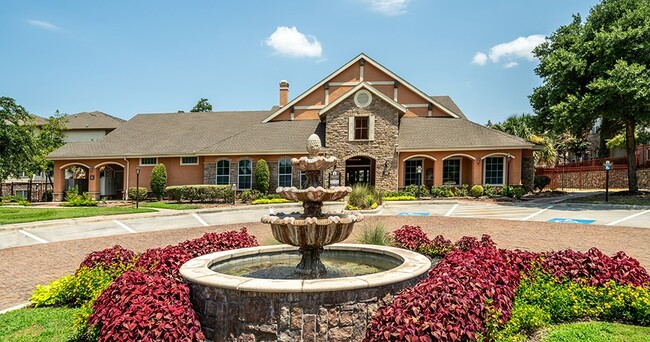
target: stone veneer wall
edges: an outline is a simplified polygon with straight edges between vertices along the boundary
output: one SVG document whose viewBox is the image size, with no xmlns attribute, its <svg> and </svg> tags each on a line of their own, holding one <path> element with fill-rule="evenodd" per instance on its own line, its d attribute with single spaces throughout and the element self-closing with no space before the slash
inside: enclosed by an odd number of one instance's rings
<svg viewBox="0 0 650 342">
<path fill-rule="evenodd" d="M 380 190 L 391 191 L 398 190 L 398 176 L 397 172 L 398 162 L 396 147 L 398 136 L 399 111 L 376 96 L 373 96 L 371 104 L 364 108 L 357 107 L 354 102 L 354 96 L 350 96 L 329 111 L 326 120 L 326 146 L 329 154 L 338 158 L 337 168 L 341 175 L 341 185 L 345 185 L 345 162 L 349 157 L 360 156 L 369 157 L 375 160 L 375 187 Z M 352 116 L 367 116 L 375 115 L 374 141 L 349 141 L 348 132 L 348 118 Z M 384 175 L 384 164 L 388 160 L 389 175 Z"/>
<path fill-rule="evenodd" d="M 365 335 L 365 331 L 378 309 L 392 302 L 394 296 L 405 288 L 413 286 L 427 276 L 426 271 L 421 276 L 399 283 L 376 287 L 345 291 L 301 293 L 262 293 L 212 288 L 194 283 L 190 284 L 192 302 L 207 338 L 214 341 L 321 341 L 334 342 L 361 341 Z"/>
<path fill-rule="evenodd" d="M 568 172 L 564 173 L 560 172 L 556 173 L 557 177 L 556 184 L 557 188 L 572 188 L 595 189 L 601 189 L 605 188 L 605 183 L 606 173 L 601 170 L 596 171 Z M 610 188 L 628 188 L 628 180 L 627 169 L 616 169 L 610 172 Z M 637 170 L 638 183 L 639 189 L 650 189 L 650 169 L 646 168 Z"/>
</svg>

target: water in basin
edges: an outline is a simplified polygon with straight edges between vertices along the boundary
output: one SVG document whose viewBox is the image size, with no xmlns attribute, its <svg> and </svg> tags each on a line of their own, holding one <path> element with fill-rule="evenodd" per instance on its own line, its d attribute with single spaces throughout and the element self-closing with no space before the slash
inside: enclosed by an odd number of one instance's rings
<svg viewBox="0 0 650 342">
<path fill-rule="evenodd" d="M 298 251 L 293 252 L 269 253 L 248 256 L 231 259 L 214 264 L 210 266 L 213 271 L 234 276 L 267 279 L 305 279 L 305 277 L 295 273 L 296 265 L 301 261 L 301 256 Z M 325 279 L 360 276 L 386 271 L 398 266 L 404 261 L 387 255 L 355 251 L 325 250 L 321 255 L 321 259 L 327 270 L 325 274 L 320 276 L 319 279 Z"/>
</svg>

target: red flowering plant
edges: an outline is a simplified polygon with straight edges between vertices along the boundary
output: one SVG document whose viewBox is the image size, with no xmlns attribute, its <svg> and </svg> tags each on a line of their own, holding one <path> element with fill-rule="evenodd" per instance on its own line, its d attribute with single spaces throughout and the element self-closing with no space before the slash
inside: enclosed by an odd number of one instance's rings
<svg viewBox="0 0 650 342">
<path fill-rule="evenodd" d="M 198 318 L 192 308 L 189 293 L 189 289 L 187 285 L 156 273 L 148 274 L 138 270 L 125 273 L 113 282 L 99 297 L 95 302 L 89 321 L 97 330 L 99 341 L 200 341 L 205 339 Z"/>
<path fill-rule="evenodd" d="M 422 227 L 416 226 L 405 225 L 398 229 L 393 232 L 393 244 L 398 247 L 414 251 L 428 246 L 431 244 L 431 240 L 429 239 L 424 231 L 420 228 Z"/>
<path fill-rule="evenodd" d="M 126 265 L 132 263 L 134 260 L 136 255 L 133 251 L 126 249 L 119 245 L 115 245 L 114 247 L 109 248 L 99 251 L 92 252 L 86 256 L 80 265 L 80 268 L 83 267 L 93 268 L 99 265 L 102 265 L 109 268 L 117 264 Z"/>
</svg>

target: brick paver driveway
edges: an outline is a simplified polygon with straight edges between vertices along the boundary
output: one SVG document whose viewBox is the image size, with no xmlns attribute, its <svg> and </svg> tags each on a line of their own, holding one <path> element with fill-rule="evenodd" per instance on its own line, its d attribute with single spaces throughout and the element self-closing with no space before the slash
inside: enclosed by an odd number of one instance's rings
<svg viewBox="0 0 650 342">
<path fill-rule="evenodd" d="M 433 216 L 429 217 L 409 217 L 378 216 L 368 217 L 355 228 L 357 235 L 366 225 L 384 224 L 387 229 L 393 230 L 405 224 L 420 225 L 431 237 L 440 234 L 454 241 L 465 235 L 478 237 L 482 234 L 490 234 L 499 247 L 512 249 L 516 248 L 533 251 L 559 250 L 568 248 L 585 251 L 592 247 L 597 247 L 609 255 L 621 250 L 638 259 L 644 267 L 650 268 L 650 229 L 614 226 L 568 224 Z M 208 231 L 223 231 L 240 228 L 242 224 L 227 225 L 169 230 L 68 241 L 11 248 L 0 250 L 0 310 L 27 302 L 34 287 L 38 284 L 44 284 L 66 274 L 72 273 L 87 254 L 93 251 L 110 247 L 116 244 L 141 252 L 148 248 L 164 246 L 200 236 Z M 245 224 L 262 245 L 272 243 L 273 239 L 269 227 L 258 222 Z M 357 242 L 357 236 L 352 236 L 348 241 Z"/>
</svg>

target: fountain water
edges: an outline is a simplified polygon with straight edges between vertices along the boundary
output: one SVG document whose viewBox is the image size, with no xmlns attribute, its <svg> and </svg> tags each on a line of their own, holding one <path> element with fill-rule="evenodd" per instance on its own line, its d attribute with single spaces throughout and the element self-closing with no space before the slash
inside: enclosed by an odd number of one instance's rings
<svg viewBox="0 0 650 342">
<path fill-rule="evenodd" d="M 323 201 L 331 201 L 343 198 L 352 190 L 348 187 L 323 188 L 319 180 L 323 171 L 335 165 L 337 158 L 318 156 L 321 145 L 318 135 L 312 135 L 307 142 L 308 157 L 294 158 L 291 164 L 308 175 L 302 190 L 294 187 L 281 187 L 276 190 L 282 197 L 303 202 L 304 213 L 280 214 L 262 217 L 262 222 L 270 224 L 274 237 L 287 245 L 254 247 L 214 253 L 198 257 L 187 262 L 180 269 L 181 276 L 189 283 L 193 305 L 208 339 L 219 341 L 360 341 L 365 333 L 365 329 L 377 309 L 392 300 L 392 296 L 423 279 L 431 266 L 430 260 L 420 254 L 393 247 L 338 243 L 350 236 L 355 223 L 362 220 L 361 215 L 322 213 Z"/>
</svg>

